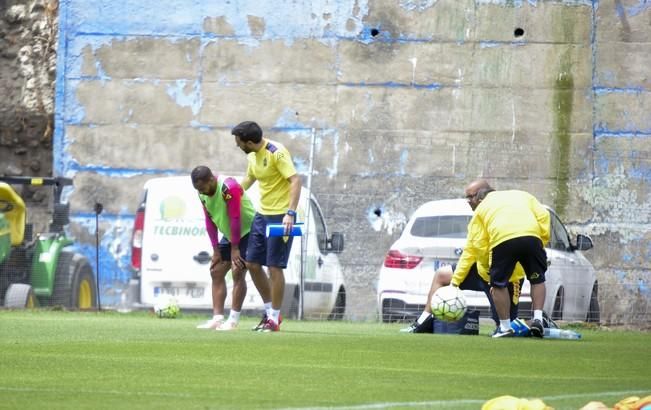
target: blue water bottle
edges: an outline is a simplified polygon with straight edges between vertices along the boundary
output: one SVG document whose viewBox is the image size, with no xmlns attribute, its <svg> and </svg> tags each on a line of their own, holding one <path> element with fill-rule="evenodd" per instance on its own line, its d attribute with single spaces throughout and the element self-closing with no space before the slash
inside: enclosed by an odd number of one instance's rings
<svg viewBox="0 0 651 410">
<path fill-rule="evenodd" d="M 268 237 L 285 236 L 285 229 L 282 223 L 271 223 L 266 225 L 266 236 Z M 301 236 L 302 234 L 303 223 L 294 223 L 291 232 L 289 236 Z"/>
<path fill-rule="evenodd" d="M 581 340 L 581 334 L 572 330 L 552 328 L 544 328 L 544 338 L 552 339 Z"/>
<path fill-rule="evenodd" d="M 514 336 L 526 337 L 530 336 L 530 329 L 527 325 L 525 321 L 518 318 L 517 318 L 511 321 L 511 327 L 514 331 Z"/>
</svg>

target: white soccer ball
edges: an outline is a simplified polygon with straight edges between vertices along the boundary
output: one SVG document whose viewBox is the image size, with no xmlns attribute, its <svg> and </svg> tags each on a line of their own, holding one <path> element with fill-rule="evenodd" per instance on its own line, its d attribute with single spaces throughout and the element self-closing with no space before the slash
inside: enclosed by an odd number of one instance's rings
<svg viewBox="0 0 651 410">
<path fill-rule="evenodd" d="M 180 308 L 176 299 L 170 296 L 164 295 L 166 296 L 161 296 L 154 306 L 154 311 L 157 317 L 162 318 L 176 318 L 180 313 Z"/>
<path fill-rule="evenodd" d="M 449 285 L 449 286 L 440 287 L 434 294 L 431 301 L 431 310 L 436 319 L 446 321 L 456 321 L 462 318 L 466 311 L 466 301 L 461 290 L 457 287 Z"/>
</svg>

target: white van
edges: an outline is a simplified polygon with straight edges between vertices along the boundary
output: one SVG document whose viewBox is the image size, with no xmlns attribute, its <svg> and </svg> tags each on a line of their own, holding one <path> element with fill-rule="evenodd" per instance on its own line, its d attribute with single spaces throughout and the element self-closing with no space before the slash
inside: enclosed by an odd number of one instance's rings
<svg viewBox="0 0 651 410">
<path fill-rule="evenodd" d="M 163 295 L 173 295 L 182 309 L 212 309 L 210 266 L 212 247 L 205 228 L 205 219 L 201 204 L 189 176 L 173 176 L 151 179 L 145 183 L 143 197 L 136 214 L 133 232 L 131 261 L 134 273 L 130 288 L 135 297 L 135 306 L 152 307 Z M 342 319 L 346 303 L 344 279 L 337 255 L 343 250 L 343 234 L 337 233 L 329 235 L 319 204 L 306 188 L 302 188 L 297 221 L 303 223 L 303 237 L 295 237 L 285 274 L 286 284 L 282 312 L 286 317 L 295 318 L 299 316 L 301 300 L 301 276 L 303 280 L 302 304 L 304 318 Z M 263 302 L 247 272 L 247 294 L 242 310 L 263 311 Z M 256 183 L 246 192 L 257 209 L 259 203 L 258 184 Z M 231 308 L 232 279 L 229 271 L 227 275 L 228 295 L 225 308 Z"/>
</svg>

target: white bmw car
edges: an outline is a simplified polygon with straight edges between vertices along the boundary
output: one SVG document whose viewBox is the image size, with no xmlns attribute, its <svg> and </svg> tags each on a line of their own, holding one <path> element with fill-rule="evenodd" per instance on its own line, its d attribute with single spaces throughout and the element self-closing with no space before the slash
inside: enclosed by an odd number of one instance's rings
<svg viewBox="0 0 651 410">
<path fill-rule="evenodd" d="M 463 250 L 467 231 L 467 225 L 472 216 L 472 210 L 465 199 L 451 199 L 427 202 L 418 208 L 406 225 L 399 239 L 390 247 L 380 270 L 377 294 L 378 309 L 384 322 L 393 321 L 412 320 L 423 311 L 434 273 L 442 265 L 456 263 Z M 587 236 L 579 234 L 572 244 L 565 226 L 551 208 L 551 239 L 546 249 L 549 266 L 546 276 L 546 296 L 544 309 L 555 320 L 599 322 L 598 284 L 594 268 L 581 252 L 593 248 L 592 240 Z M 483 292 L 463 291 L 468 305 L 480 310 L 483 316 L 490 317 L 489 302 Z M 520 300 L 520 317 L 527 318 L 531 316 L 530 284 L 525 280 Z"/>
</svg>

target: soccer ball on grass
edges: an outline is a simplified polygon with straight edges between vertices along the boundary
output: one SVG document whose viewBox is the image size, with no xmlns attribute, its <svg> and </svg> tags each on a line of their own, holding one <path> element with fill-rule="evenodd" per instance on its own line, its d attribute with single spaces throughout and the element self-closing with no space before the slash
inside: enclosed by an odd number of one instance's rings
<svg viewBox="0 0 651 410">
<path fill-rule="evenodd" d="M 171 297 L 162 297 L 154 306 L 154 312 L 158 318 L 176 318 L 180 313 L 180 308 L 177 303 L 176 299 L 170 296 Z"/>
<path fill-rule="evenodd" d="M 436 291 L 432 297 L 431 304 L 431 310 L 436 319 L 450 322 L 459 320 L 463 317 L 466 311 L 466 302 L 461 290 L 457 287 L 449 285 L 441 287 Z"/>
</svg>

